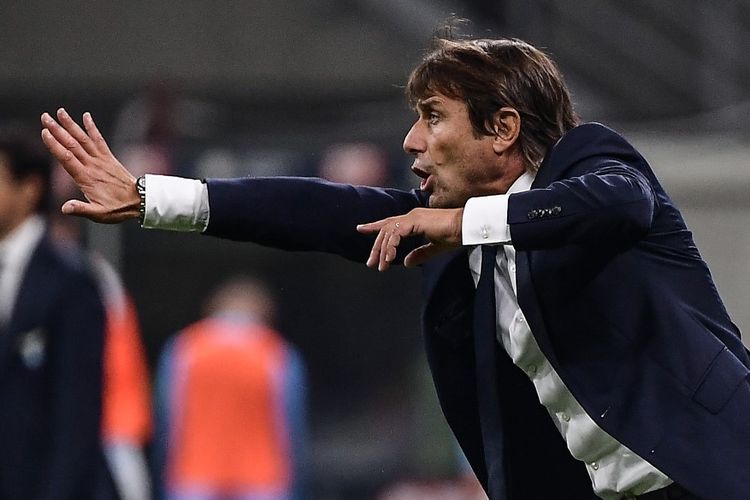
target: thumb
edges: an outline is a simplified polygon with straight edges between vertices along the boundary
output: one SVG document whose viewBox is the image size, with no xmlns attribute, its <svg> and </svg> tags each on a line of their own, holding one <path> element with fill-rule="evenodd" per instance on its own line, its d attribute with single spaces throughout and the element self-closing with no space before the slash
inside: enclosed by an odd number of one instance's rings
<svg viewBox="0 0 750 500">
<path fill-rule="evenodd" d="M 91 204 L 78 200 L 72 199 L 74 200 L 69 200 L 64 203 L 61 208 L 61 212 L 66 215 L 71 215 L 83 217 L 91 217 L 94 211 L 92 209 Z"/>
<path fill-rule="evenodd" d="M 449 247 L 437 245 L 430 242 L 411 251 L 404 259 L 404 266 L 408 268 L 415 267 L 424 263 L 434 257 L 448 250 Z"/>
</svg>

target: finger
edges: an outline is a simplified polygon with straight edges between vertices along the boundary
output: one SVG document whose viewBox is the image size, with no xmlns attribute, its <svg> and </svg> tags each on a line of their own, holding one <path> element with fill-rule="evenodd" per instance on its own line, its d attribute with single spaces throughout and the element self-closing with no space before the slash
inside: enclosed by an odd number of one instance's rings
<svg viewBox="0 0 750 500">
<path fill-rule="evenodd" d="M 111 151 L 106 141 L 100 132 L 96 125 L 90 112 L 86 112 L 83 116 L 83 122 L 87 132 L 93 141 L 97 149 L 104 154 L 112 155 Z"/>
<path fill-rule="evenodd" d="M 380 250 L 383 238 L 384 238 L 384 233 L 382 230 L 377 236 L 373 245 L 369 256 L 366 265 L 372 268 L 376 266 L 379 261 Z"/>
<path fill-rule="evenodd" d="M 377 232 L 388 222 L 388 219 L 381 219 L 383 220 L 375 221 L 370 223 L 360 224 L 356 226 L 356 230 L 361 233 L 365 234 L 369 234 Z"/>
<path fill-rule="evenodd" d="M 430 243 L 421 246 L 410 252 L 404 259 L 404 266 L 408 268 L 415 267 L 423 264 L 432 258 L 448 250 L 448 248 Z"/>
<path fill-rule="evenodd" d="M 396 258 L 398 245 L 400 244 L 401 238 L 400 231 L 404 231 L 406 228 L 401 227 L 401 222 L 396 222 L 393 228 L 391 229 L 390 225 L 382 229 L 385 235 L 381 247 L 380 257 L 379 271 L 384 271 L 388 269 L 390 265 Z"/>
<path fill-rule="evenodd" d="M 56 140 L 75 156 L 84 164 L 90 157 L 74 137 L 47 113 L 42 114 L 43 125 L 49 130 Z"/>
<path fill-rule="evenodd" d="M 98 152 L 94 143 L 84 130 L 73 120 L 64 108 L 60 108 L 57 113 L 60 123 L 65 129 L 82 147 L 90 156 L 97 156 Z"/>
<path fill-rule="evenodd" d="M 381 241 L 381 245 L 379 255 L 379 259 L 378 270 L 382 272 L 388 269 L 389 263 L 386 259 L 388 248 L 389 243 L 391 236 L 391 232 L 388 227 L 384 227 L 380 232 L 384 235 Z"/>
<path fill-rule="evenodd" d="M 401 240 L 401 236 L 398 232 L 394 231 L 390 236 L 386 250 L 385 259 L 387 263 L 393 262 L 395 259 L 397 254 L 397 250 Z"/>
<path fill-rule="evenodd" d="M 48 128 L 44 128 L 41 133 L 42 139 L 44 143 L 53 155 L 60 163 L 67 172 L 75 179 L 77 178 L 84 167 L 80 161 L 64 146 L 58 141 Z"/>
</svg>

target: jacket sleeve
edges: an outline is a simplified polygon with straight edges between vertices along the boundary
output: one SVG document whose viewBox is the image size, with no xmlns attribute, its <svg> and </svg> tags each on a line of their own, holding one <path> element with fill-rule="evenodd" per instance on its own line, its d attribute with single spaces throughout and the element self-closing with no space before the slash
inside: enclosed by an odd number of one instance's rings
<svg viewBox="0 0 750 500">
<path fill-rule="evenodd" d="M 508 221 L 514 246 L 521 250 L 529 250 L 560 247 L 568 244 L 581 245 L 593 245 L 605 243 L 625 244 L 636 241 L 646 235 L 651 226 L 657 203 L 654 189 L 646 175 L 636 168 L 614 159 L 602 160 L 590 159 L 575 169 L 576 175 L 553 182 L 548 187 L 510 195 L 508 205 Z"/>
<path fill-rule="evenodd" d="M 208 180 L 208 187 L 210 211 L 209 222 L 205 234 L 236 240 L 249 241 L 286 250 L 320 251 L 337 254 L 354 261 L 365 262 L 374 241 L 374 236 L 359 234 L 355 225 L 405 213 L 423 204 L 419 191 L 405 191 L 331 183 L 320 179 L 308 178 L 276 177 L 271 178 L 248 178 L 228 180 Z M 401 244 L 398 261 L 419 244 L 417 239 Z"/>
</svg>

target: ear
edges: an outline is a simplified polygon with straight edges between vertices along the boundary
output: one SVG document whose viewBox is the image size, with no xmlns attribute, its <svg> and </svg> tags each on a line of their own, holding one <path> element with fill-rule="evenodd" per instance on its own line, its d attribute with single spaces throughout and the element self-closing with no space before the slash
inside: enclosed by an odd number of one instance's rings
<svg viewBox="0 0 750 500">
<path fill-rule="evenodd" d="M 493 118 L 493 129 L 495 133 L 493 144 L 493 149 L 498 155 L 510 149 L 516 142 L 520 134 L 521 124 L 521 119 L 520 115 L 516 109 L 509 107 L 501 107 L 495 114 Z"/>
</svg>

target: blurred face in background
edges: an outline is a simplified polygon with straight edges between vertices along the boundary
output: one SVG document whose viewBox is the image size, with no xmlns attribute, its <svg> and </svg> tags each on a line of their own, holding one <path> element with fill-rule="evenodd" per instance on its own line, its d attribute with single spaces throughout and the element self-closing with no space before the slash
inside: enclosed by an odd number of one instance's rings
<svg viewBox="0 0 750 500">
<path fill-rule="evenodd" d="M 434 208 L 462 208 L 470 197 L 505 193 L 510 186 L 524 171 L 523 164 L 505 142 L 501 142 L 497 135 L 479 135 L 472 127 L 466 103 L 438 93 L 417 101 L 416 106 L 419 117 L 405 137 L 403 149 L 415 157 L 411 170 L 422 179 L 420 189 L 429 195 L 429 207 Z"/>
<path fill-rule="evenodd" d="M 14 179 L 7 155 L 0 150 L 0 239 L 4 238 L 27 218 L 35 212 L 35 208 L 41 194 L 41 180 L 35 176 L 30 176 L 24 179 Z"/>
</svg>

